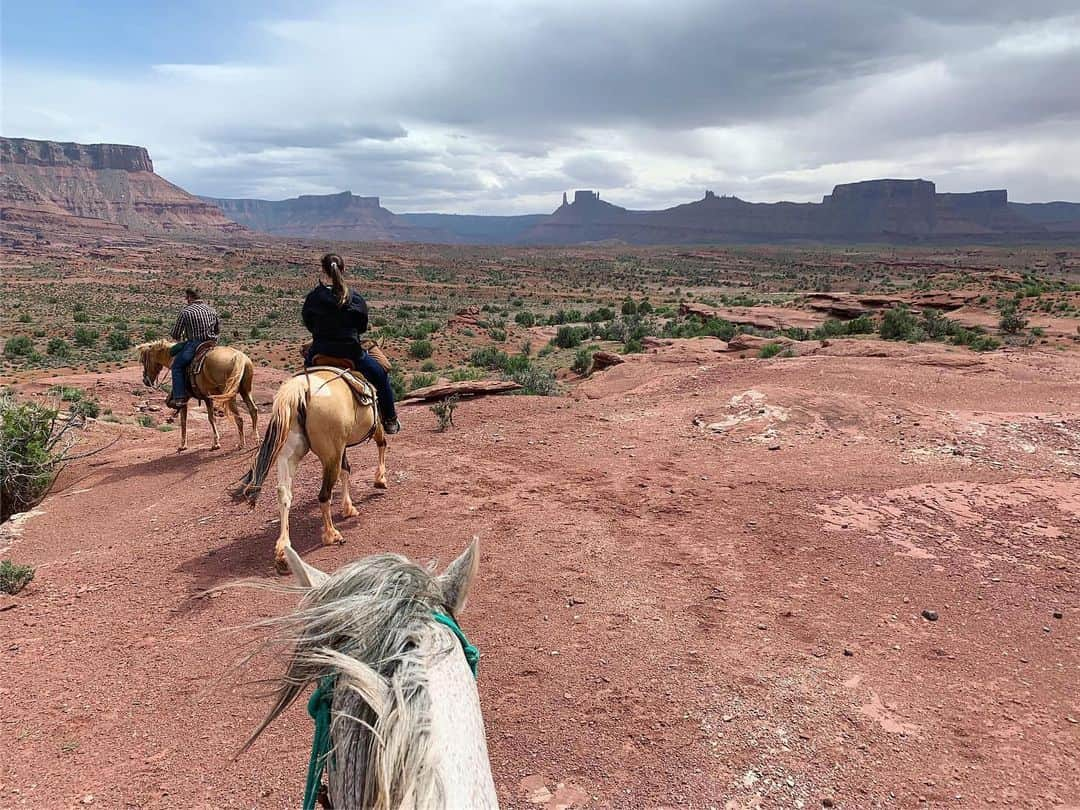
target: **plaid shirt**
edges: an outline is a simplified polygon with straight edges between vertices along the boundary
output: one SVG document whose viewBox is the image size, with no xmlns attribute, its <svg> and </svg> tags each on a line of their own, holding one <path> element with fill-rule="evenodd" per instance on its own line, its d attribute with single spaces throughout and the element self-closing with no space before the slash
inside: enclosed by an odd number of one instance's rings
<svg viewBox="0 0 1080 810">
<path fill-rule="evenodd" d="M 185 306 L 180 312 L 171 333 L 171 337 L 175 340 L 197 340 L 202 341 L 218 338 L 220 329 L 219 319 L 215 310 L 203 301 L 198 300 Z"/>
</svg>

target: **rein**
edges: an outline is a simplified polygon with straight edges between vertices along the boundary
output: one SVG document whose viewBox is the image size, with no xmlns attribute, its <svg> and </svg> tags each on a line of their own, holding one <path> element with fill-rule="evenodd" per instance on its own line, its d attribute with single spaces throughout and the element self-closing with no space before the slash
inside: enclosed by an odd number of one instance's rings
<svg viewBox="0 0 1080 810">
<path fill-rule="evenodd" d="M 319 679 L 318 685 L 309 698 L 307 710 L 314 722 L 314 732 L 302 806 L 303 810 L 315 810 L 325 769 L 332 752 L 331 729 L 333 696 L 337 675 L 331 674 Z M 471 644 L 452 615 L 436 611 L 431 615 L 435 622 L 449 628 L 459 642 L 474 678 L 478 678 L 479 649 Z"/>
</svg>

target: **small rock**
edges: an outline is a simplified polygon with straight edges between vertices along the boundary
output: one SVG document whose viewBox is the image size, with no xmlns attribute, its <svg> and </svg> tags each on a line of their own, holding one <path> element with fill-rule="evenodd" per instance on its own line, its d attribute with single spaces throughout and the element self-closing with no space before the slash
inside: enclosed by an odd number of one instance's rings
<svg viewBox="0 0 1080 810">
<path fill-rule="evenodd" d="M 853 656 L 855 653 L 851 650 L 847 648 L 846 647 L 843 651 L 843 655 L 849 657 Z"/>
<path fill-rule="evenodd" d="M 829 808 L 834 807 L 834 802 L 832 798 L 826 797 L 821 800 L 821 802 L 823 807 Z"/>
<path fill-rule="evenodd" d="M 922 617 L 928 621 L 934 622 L 938 620 L 938 612 L 926 609 L 922 611 Z"/>
<path fill-rule="evenodd" d="M 775 451 L 781 449 L 781 445 L 777 442 L 769 444 L 767 449 L 771 451 Z"/>
<path fill-rule="evenodd" d="M 1063 612 L 1061 611 L 1054 611 L 1053 614 L 1053 618 L 1055 619 L 1059 619 L 1059 620 L 1063 618 Z"/>
<path fill-rule="evenodd" d="M 81 803 L 85 805 L 89 805 L 94 803 L 95 797 L 91 794 L 87 794 L 82 798 Z"/>
</svg>

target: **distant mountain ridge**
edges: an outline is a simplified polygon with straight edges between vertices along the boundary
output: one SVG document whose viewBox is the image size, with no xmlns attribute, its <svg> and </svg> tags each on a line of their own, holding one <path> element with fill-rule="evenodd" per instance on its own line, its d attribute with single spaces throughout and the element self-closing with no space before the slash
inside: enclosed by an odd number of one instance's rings
<svg viewBox="0 0 1080 810">
<path fill-rule="evenodd" d="M 219 208 L 201 200 L 155 174 L 148 151 L 143 147 L 112 144 L 90 145 L 0 137 L 0 222 L 7 231 L 32 232 L 61 228 L 107 233 L 128 231 L 206 234 L 234 233 L 243 229 L 225 216 Z"/>
<path fill-rule="evenodd" d="M 496 216 L 437 214 L 396 214 L 380 206 L 378 198 L 352 196 L 350 192 L 277 201 L 214 200 L 228 216 L 252 229 L 282 235 L 353 240 L 423 241 L 441 243 L 513 244 L 571 244 L 612 241 L 640 244 L 765 242 L 776 241 L 931 242 L 946 241 L 1049 241 L 1080 237 L 1080 203 L 1010 204 L 1005 189 L 966 193 L 937 193 L 934 182 L 918 179 L 882 179 L 839 185 L 819 203 L 753 203 L 707 191 L 700 200 L 657 211 L 628 210 L 601 199 L 597 191 L 579 190 L 549 215 Z"/>
<path fill-rule="evenodd" d="M 707 191 L 701 199 L 662 210 L 630 210 L 601 199 L 597 191 L 578 190 L 549 214 L 502 216 L 413 213 L 397 214 L 381 206 L 379 197 L 359 197 L 348 191 L 326 195 L 307 195 L 280 201 L 196 197 L 156 175 L 148 151 L 140 146 L 68 143 L 0 137 L 0 225 L 4 232 L 42 238 L 66 229 L 90 233 L 181 233 L 199 236 L 258 232 L 277 236 L 332 241 L 386 241 L 461 244 L 565 245 L 609 241 L 633 244 L 776 242 L 1042 242 L 1080 240 L 1080 203 L 1011 203 L 1005 190 L 939 194 L 934 183 L 923 179 L 880 179 L 838 185 L 818 203 L 753 203 Z"/>
</svg>

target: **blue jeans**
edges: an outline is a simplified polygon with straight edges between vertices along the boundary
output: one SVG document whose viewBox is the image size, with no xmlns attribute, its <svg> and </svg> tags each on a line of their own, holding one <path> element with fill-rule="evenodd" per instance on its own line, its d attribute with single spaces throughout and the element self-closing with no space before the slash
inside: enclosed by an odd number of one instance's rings
<svg viewBox="0 0 1080 810">
<path fill-rule="evenodd" d="M 380 417 L 383 422 L 390 422 L 396 420 L 396 413 L 393 391 L 388 374 L 377 361 L 358 344 L 328 343 L 320 343 L 316 341 L 311 346 L 305 359 L 306 365 L 311 365 L 311 359 L 316 353 L 346 358 L 352 361 L 355 367 L 376 389 Z"/>
<path fill-rule="evenodd" d="M 177 354 L 173 356 L 173 361 L 171 369 L 172 379 L 172 399 L 177 400 L 187 398 L 186 383 L 186 370 L 194 358 L 195 352 L 202 341 L 196 340 L 191 340 L 182 344 L 182 347 Z"/>
<path fill-rule="evenodd" d="M 378 362 L 367 352 L 359 352 L 360 356 L 352 358 L 357 368 L 376 389 L 381 419 L 385 422 L 393 422 L 396 418 L 396 414 L 393 391 L 388 374 Z"/>
</svg>

